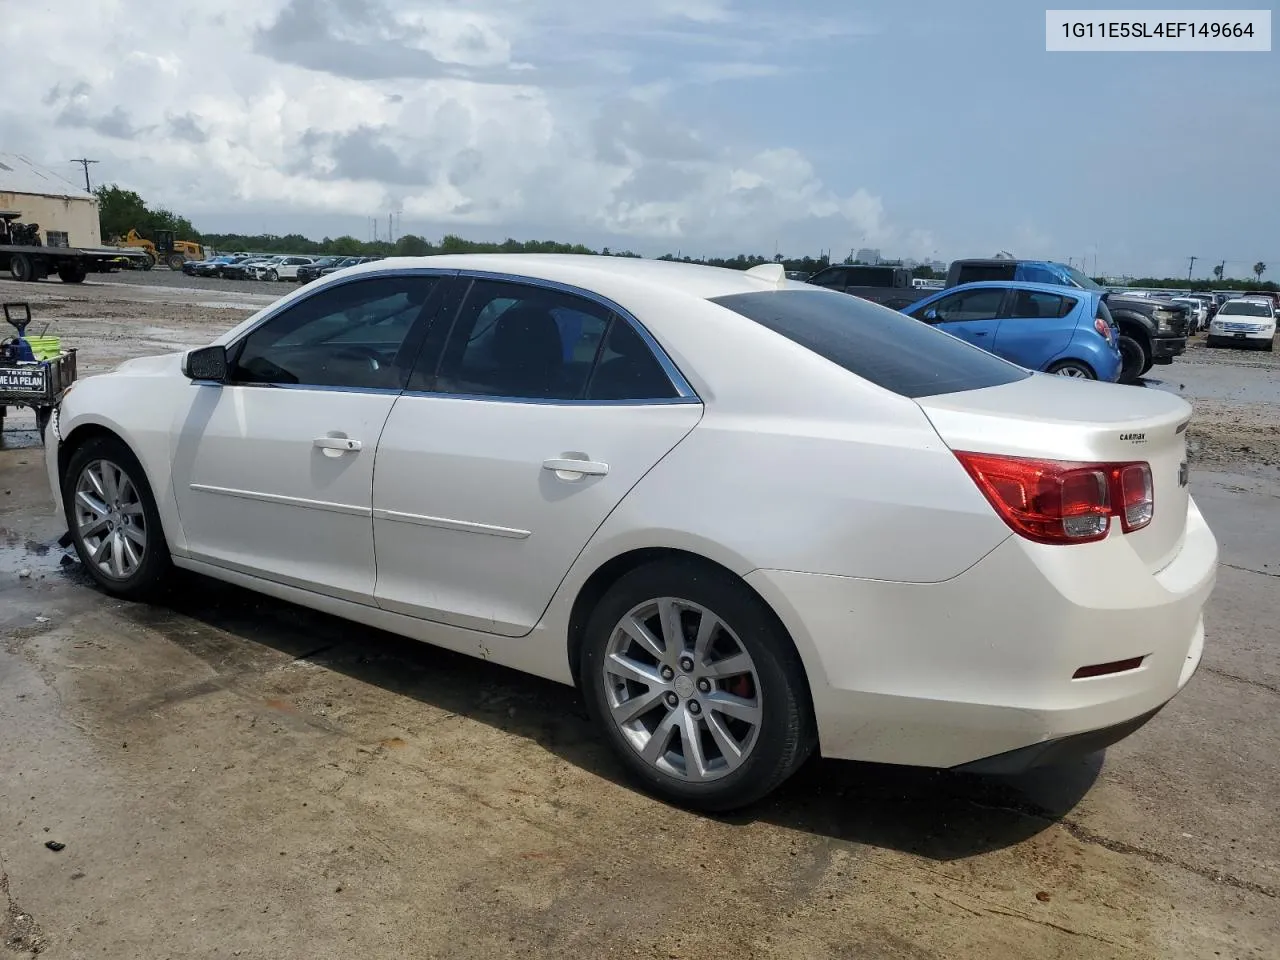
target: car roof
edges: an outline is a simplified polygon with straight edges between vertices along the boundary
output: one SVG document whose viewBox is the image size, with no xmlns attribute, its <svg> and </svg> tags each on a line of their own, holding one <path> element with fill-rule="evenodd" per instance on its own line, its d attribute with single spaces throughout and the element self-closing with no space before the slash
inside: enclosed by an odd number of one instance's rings
<svg viewBox="0 0 1280 960">
<path fill-rule="evenodd" d="M 747 271 L 662 260 L 594 255 L 556 254 L 448 254 L 420 257 L 390 257 L 354 266 L 346 277 L 358 273 L 413 269 L 457 270 L 506 274 L 580 287 L 609 298 L 624 298 L 655 289 L 705 299 L 739 293 L 761 292 L 779 286 Z M 804 282 L 782 279 L 779 288 L 813 290 L 813 286 Z"/>
<path fill-rule="evenodd" d="M 984 280 L 975 281 L 946 288 L 936 293 L 949 293 L 959 290 L 995 287 L 1057 294 L 1062 295 L 1063 291 L 1070 291 L 1072 296 L 1087 295 L 1100 296 L 1099 291 L 1085 289 L 1067 285 L 1039 282 L 1004 280 Z"/>
</svg>

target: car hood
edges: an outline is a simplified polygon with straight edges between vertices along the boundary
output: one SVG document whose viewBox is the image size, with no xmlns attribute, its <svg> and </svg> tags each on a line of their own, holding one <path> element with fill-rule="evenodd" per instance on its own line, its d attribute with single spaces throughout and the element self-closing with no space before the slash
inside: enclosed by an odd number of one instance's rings
<svg viewBox="0 0 1280 960">
<path fill-rule="evenodd" d="M 108 375 L 155 376 L 181 374 L 182 359 L 187 351 L 180 351 L 159 355 L 143 357 L 127 360 L 111 371 Z"/>
</svg>

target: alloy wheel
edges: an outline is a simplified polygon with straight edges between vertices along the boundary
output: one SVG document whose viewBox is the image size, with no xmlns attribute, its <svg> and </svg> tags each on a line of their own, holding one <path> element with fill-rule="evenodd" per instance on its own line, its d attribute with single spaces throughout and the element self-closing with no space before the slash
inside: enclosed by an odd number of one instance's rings
<svg viewBox="0 0 1280 960">
<path fill-rule="evenodd" d="M 738 769 L 749 758 L 759 735 L 762 718 L 761 686 L 754 662 L 737 636 L 715 613 L 697 603 L 665 596 L 638 605 L 623 616 L 610 635 L 602 665 L 606 703 L 612 720 L 631 746 L 650 767 L 690 783 L 715 781 Z"/>
<path fill-rule="evenodd" d="M 135 575 L 145 558 L 147 549 L 146 519 L 140 492 L 126 472 L 113 462 L 101 458 L 87 463 L 78 477 L 75 490 L 74 511 L 77 532 L 83 544 L 85 554 L 103 576 L 113 580 L 124 581 Z"/>
<path fill-rule="evenodd" d="M 1086 371 L 1079 367 L 1067 365 L 1055 371 L 1056 375 L 1075 378 L 1091 379 Z"/>
</svg>

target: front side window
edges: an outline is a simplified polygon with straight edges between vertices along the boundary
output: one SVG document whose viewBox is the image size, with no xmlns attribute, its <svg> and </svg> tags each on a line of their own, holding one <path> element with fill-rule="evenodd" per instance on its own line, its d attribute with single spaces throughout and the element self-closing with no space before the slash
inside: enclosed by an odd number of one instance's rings
<svg viewBox="0 0 1280 960">
<path fill-rule="evenodd" d="M 836 289 L 843 289 L 847 284 L 847 270 L 841 267 L 824 270 L 812 277 L 808 282 L 814 285 Z"/>
<path fill-rule="evenodd" d="M 251 332 L 233 352 L 232 382 L 244 384 L 280 384 L 336 387 L 402 389 L 415 356 L 411 356 L 409 332 L 423 317 L 424 305 L 439 279 L 432 277 L 399 277 L 376 277 L 339 285 L 296 303 Z"/>
<path fill-rule="evenodd" d="M 934 315 L 929 322 L 943 322 L 989 320 L 997 318 L 1004 295 L 1003 288 L 982 288 L 974 290 L 962 291 L 942 298 L 929 307 L 919 309 L 917 319 L 926 319 L 925 315 L 931 310 Z"/>
<path fill-rule="evenodd" d="M 572 294 L 516 282 L 479 280 L 474 282 L 449 335 L 434 383 L 416 373 L 412 388 L 459 395 L 541 400 L 650 400 L 673 398 L 677 393 L 650 349 L 628 322 L 603 305 Z"/>
</svg>

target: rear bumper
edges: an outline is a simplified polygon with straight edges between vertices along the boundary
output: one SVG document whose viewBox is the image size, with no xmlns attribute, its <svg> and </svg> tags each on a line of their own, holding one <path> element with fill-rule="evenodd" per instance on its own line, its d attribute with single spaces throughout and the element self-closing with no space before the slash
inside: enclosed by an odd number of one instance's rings
<svg viewBox="0 0 1280 960">
<path fill-rule="evenodd" d="M 1011 537 L 963 574 L 943 583 L 897 583 L 758 569 L 746 578 L 776 610 L 796 641 L 808 673 L 823 755 L 839 758 L 936 767 L 959 767 L 978 763 L 1013 768 L 1110 743 L 1141 725 L 1183 688 L 1200 664 L 1204 643 L 1202 610 L 1216 579 L 1217 543 L 1191 500 L 1183 548 L 1166 567 L 1153 575 L 1119 534 L 1097 544 L 1046 548 Z M 1080 668 L 1141 657 L 1137 669 L 1078 679 L 1073 676 Z"/>
<path fill-rule="evenodd" d="M 1183 337 L 1173 337 L 1157 338 L 1152 341 L 1152 358 L 1154 362 L 1169 362 L 1176 356 L 1183 354 L 1186 350 L 1187 338 Z"/>
</svg>

